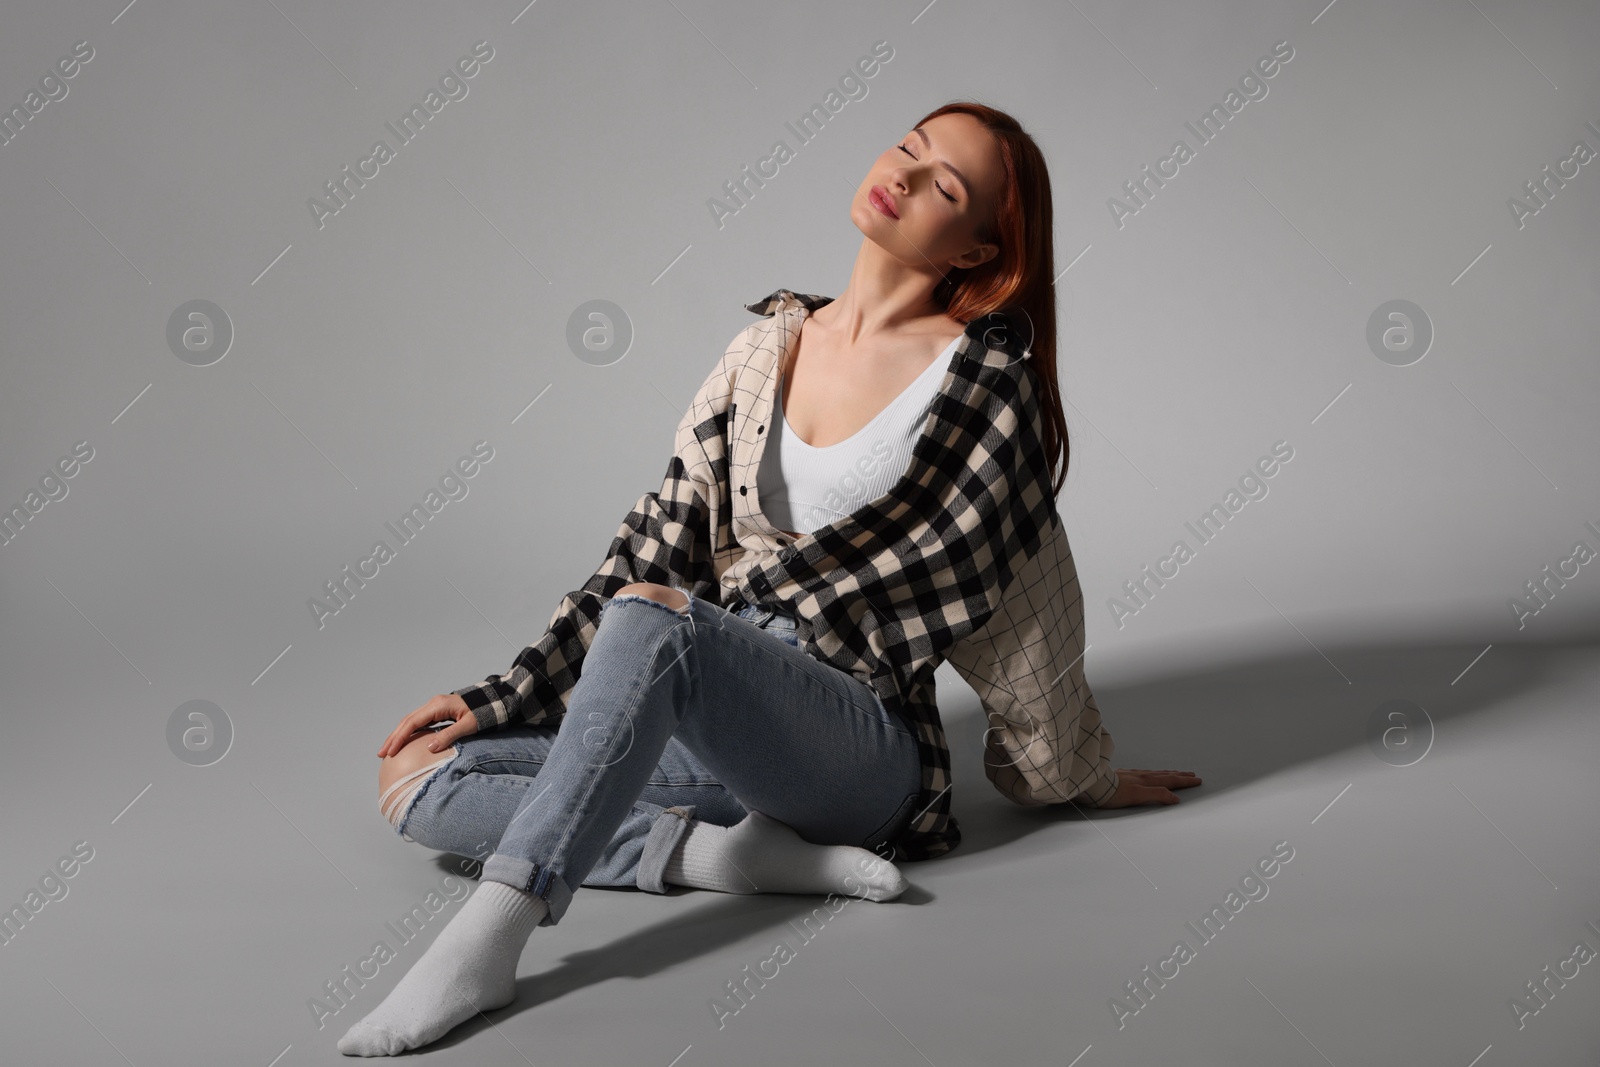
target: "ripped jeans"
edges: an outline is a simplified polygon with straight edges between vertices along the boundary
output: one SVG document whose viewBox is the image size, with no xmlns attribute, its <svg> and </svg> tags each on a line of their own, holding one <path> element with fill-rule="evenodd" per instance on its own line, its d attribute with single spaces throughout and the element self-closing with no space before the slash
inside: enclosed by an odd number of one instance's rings
<svg viewBox="0 0 1600 1067">
<path fill-rule="evenodd" d="M 754 809 L 787 824 L 812 843 L 875 849 L 910 825 L 922 775 L 917 743 L 907 724 L 887 711 L 870 686 L 799 649 L 793 617 L 748 605 L 735 612 L 681 590 L 689 599 L 682 610 L 636 594 L 615 595 L 602 607 L 599 624 L 559 726 L 512 724 L 460 738 L 451 755 L 432 766 L 393 820 L 398 834 L 431 848 L 485 859 L 481 878 L 510 884 L 546 899 L 550 911 L 539 925 L 559 923 L 577 886 L 628 886 L 664 893 L 663 870 L 691 818 L 728 827 Z"/>
</svg>

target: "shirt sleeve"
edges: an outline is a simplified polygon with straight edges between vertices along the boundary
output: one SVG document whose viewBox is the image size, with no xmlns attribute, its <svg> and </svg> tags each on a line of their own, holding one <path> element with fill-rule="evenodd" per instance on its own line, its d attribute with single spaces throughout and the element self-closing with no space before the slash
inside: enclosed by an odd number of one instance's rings
<svg viewBox="0 0 1600 1067">
<path fill-rule="evenodd" d="M 1035 806 L 1072 801 L 1098 807 L 1115 792 L 1118 778 L 1108 762 L 1115 749 L 1083 672 L 1084 631 L 1081 593 L 1064 528 L 1058 516 L 1033 556 L 1013 576 L 1000 605 L 983 627 L 952 647 L 949 660 L 978 695 L 986 716 L 984 767 L 986 776 L 1000 793 L 1021 806 Z"/>
<path fill-rule="evenodd" d="M 675 447 L 660 490 L 643 495 L 622 522 L 601 564 L 581 588 L 567 594 L 558 605 L 543 636 L 518 653 L 509 671 L 456 690 L 478 722 L 479 732 L 515 722 L 534 724 L 560 722 L 596 631 L 601 608 L 621 587 L 641 581 L 688 589 L 695 596 L 716 600 L 719 582 L 712 564 L 713 504 L 721 500 L 719 467 L 710 461 L 710 454 L 726 454 L 706 446 L 725 434 L 730 388 L 729 364 L 737 350 L 733 346 L 701 386 L 675 432 Z"/>
</svg>

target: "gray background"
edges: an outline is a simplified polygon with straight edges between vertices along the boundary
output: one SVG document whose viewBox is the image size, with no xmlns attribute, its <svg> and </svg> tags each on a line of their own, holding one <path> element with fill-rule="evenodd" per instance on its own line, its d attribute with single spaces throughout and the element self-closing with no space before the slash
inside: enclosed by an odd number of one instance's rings
<svg viewBox="0 0 1600 1067">
<path fill-rule="evenodd" d="M 1579 2 L 906 4 L 208 4 L 107 4 L 7 4 L 0 14 L 0 108 L 16 105 L 82 40 L 94 55 L 0 152 L 1 505 L 15 506 L 82 440 L 95 455 L 0 553 L 5 717 L 1 905 L 14 905 L 79 840 L 95 854 L 0 956 L 0 1059 L 14 1063 L 333 1063 L 336 1036 L 377 1003 L 421 951 L 415 943 L 320 1031 L 305 1002 L 454 868 L 394 836 L 376 809 L 376 747 L 401 716 L 430 697 L 504 670 L 597 564 L 631 504 L 660 484 L 678 417 L 757 299 L 779 287 L 837 295 L 860 241 L 847 204 L 870 161 L 938 103 L 969 97 L 1012 111 L 1041 143 L 1051 167 L 1071 474 L 1061 500 L 1086 598 L 1089 673 L 1124 766 L 1193 768 L 1207 781 L 1174 808 L 1022 812 L 983 781 L 978 702 L 948 666 L 939 673 L 966 843 L 948 858 L 905 868 L 915 887 L 896 904 L 851 903 L 722 1031 L 707 1005 L 819 899 L 591 891 L 529 942 L 517 1003 L 429 1048 L 442 1063 L 972 1063 L 1573 1064 L 1600 1056 L 1591 965 L 1519 1029 L 1508 1002 L 1581 941 L 1600 949 L 1592 795 L 1599 574 L 1589 565 L 1521 628 L 1509 602 L 1600 525 L 1595 421 L 1598 161 L 1587 163 L 1520 229 L 1506 203 L 1583 141 L 1600 151 L 1600 8 Z M 1280 840 L 1297 850 L 1270 887 L 1120 1031 L 1107 1005 Z M 1234 521 L 1123 627 L 1106 606 L 1280 439 L 1296 454 Z M 1281 40 L 1295 53 L 1219 135 L 1120 228 L 1106 205 Z M 307 603 L 358 559 L 480 439 L 495 456 L 345 608 L 319 627 Z M 324 226 L 306 206 L 481 39 L 494 58 Z M 1367 346 L 1368 318 L 1395 298 L 1421 306 L 1435 335 L 1424 359 L 1393 367 Z M 168 721 L 191 699 L 217 704 L 234 732 L 222 761 L 190 767 L 169 750 Z M 197 298 L 221 306 L 235 334 L 224 358 L 194 367 L 167 345 L 168 319 Z M 595 366 L 567 344 L 573 311 L 598 298 L 621 306 L 633 343 Z M 881 40 L 894 54 L 807 145 L 787 129 Z M 796 157 L 719 228 L 706 203 L 782 138 Z M 1410 700 L 1426 757 L 1405 767 L 1368 739 L 1375 708 Z"/>
</svg>

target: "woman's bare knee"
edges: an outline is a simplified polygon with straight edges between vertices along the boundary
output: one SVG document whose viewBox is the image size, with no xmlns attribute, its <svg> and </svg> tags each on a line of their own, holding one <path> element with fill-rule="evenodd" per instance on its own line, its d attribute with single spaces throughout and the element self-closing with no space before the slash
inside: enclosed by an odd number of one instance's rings
<svg viewBox="0 0 1600 1067">
<path fill-rule="evenodd" d="M 393 755 L 381 760 L 379 777 L 380 797 L 391 785 L 412 773 L 434 764 L 448 760 L 453 757 L 453 746 L 437 752 L 430 751 L 428 746 L 436 736 L 435 731 L 427 731 L 414 738 Z"/>
<path fill-rule="evenodd" d="M 684 611 L 688 605 L 688 596 L 681 590 L 655 583 L 633 583 L 620 588 L 615 595 L 620 596 L 626 594 L 642 596 L 660 603 L 679 611 Z"/>
</svg>

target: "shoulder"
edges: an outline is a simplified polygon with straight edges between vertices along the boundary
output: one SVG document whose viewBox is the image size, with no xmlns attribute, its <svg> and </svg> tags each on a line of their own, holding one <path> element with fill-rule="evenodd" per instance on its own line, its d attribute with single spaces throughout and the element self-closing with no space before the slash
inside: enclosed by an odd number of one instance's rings
<svg viewBox="0 0 1600 1067">
<path fill-rule="evenodd" d="M 713 378 L 722 381 L 729 392 L 735 390 L 739 373 L 754 361 L 760 367 L 775 354 L 788 316 L 799 309 L 814 311 L 832 302 L 833 297 L 797 292 L 781 287 L 764 298 L 744 304 L 746 310 L 761 317 L 739 329 L 729 342 L 724 353 L 708 377 L 708 386 Z"/>
</svg>

